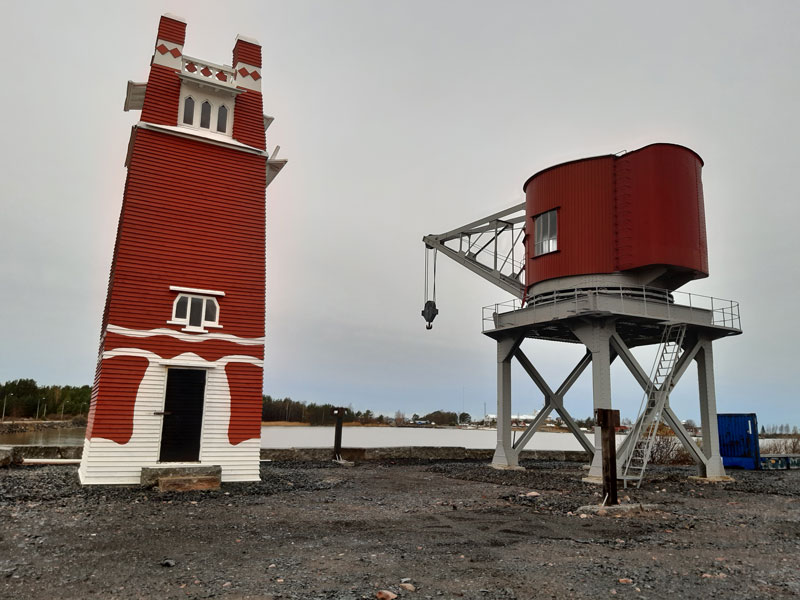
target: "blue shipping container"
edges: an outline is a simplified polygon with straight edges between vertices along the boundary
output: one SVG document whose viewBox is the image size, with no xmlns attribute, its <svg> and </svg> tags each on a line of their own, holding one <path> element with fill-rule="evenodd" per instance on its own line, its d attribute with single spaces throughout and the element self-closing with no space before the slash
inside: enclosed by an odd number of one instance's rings
<svg viewBox="0 0 800 600">
<path fill-rule="evenodd" d="M 725 467 L 738 467 L 753 470 L 760 469 L 761 465 L 759 445 L 757 419 L 755 414 L 718 414 L 718 423 L 720 447 L 720 453 Z"/>
</svg>

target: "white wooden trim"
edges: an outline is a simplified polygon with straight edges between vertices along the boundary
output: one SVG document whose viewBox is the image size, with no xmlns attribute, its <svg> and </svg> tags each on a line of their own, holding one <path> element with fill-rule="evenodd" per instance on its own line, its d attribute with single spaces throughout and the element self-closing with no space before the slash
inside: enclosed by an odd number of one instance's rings
<svg viewBox="0 0 800 600">
<path fill-rule="evenodd" d="M 208 369 L 220 367 L 224 368 L 229 363 L 247 363 L 256 366 L 263 367 L 264 361 L 253 356 L 236 354 L 228 355 L 214 362 L 205 360 L 198 355 L 192 352 L 186 352 L 178 356 L 171 359 L 165 359 L 149 351 L 137 348 L 116 348 L 116 349 L 103 352 L 101 357 L 103 360 L 117 356 L 141 356 L 149 359 L 151 364 L 158 365 L 178 366 L 189 368 L 206 368 Z"/>
<path fill-rule="evenodd" d="M 192 294 L 198 294 L 216 296 L 226 296 L 224 291 L 211 290 L 178 286 L 170 286 L 171 291 L 191 293 Z"/>
<path fill-rule="evenodd" d="M 140 121 L 135 127 L 155 131 L 161 132 L 191 139 L 202 139 L 212 144 L 239 150 L 249 153 L 262 156 L 268 156 L 267 152 L 258 148 L 241 143 L 229 136 L 213 132 L 203 129 L 198 129 L 188 126 L 174 126 L 162 125 Z"/>
<path fill-rule="evenodd" d="M 106 331 L 129 337 L 135 338 L 150 337 L 164 335 L 176 338 L 182 341 L 197 342 L 202 342 L 209 339 L 223 340 L 232 342 L 243 345 L 264 345 L 265 337 L 249 338 L 244 338 L 231 334 L 210 332 L 202 335 L 192 335 L 166 328 L 160 328 L 148 330 L 144 330 L 132 329 L 120 326 L 109 324 L 106 329 Z"/>
<path fill-rule="evenodd" d="M 260 42 L 255 38 L 242 35 L 243 34 L 237 34 L 236 38 L 235 39 L 250 43 L 254 45 L 261 46 Z"/>
<path fill-rule="evenodd" d="M 207 361 L 191 353 L 185 353 L 167 361 L 152 353 L 135 347 L 105 352 L 103 358 L 122 355 L 138 355 L 149 359 L 149 364 L 139 385 L 134 407 L 133 432 L 128 444 L 120 444 L 105 438 L 86 439 L 79 472 L 80 480 L 85 484 L 138 484 L 142 467 L 173 466 L 220 465 L 222 469 L 222 481 L 258 481 L 260 438 L 251 438 L 235 445 L 230 443 L 228 436 L 230 417 L 230 388 L 224 365 L 233 362 L 246 362 L 261 367 L 264 361 L 241 355 L 228 355 L 217 361 Z M 164 419 L 152 413 L 164 409 L 167 367 L 205 369 L 207 374 L 199 461 L 190 463 L 159 463 L 160 443 Z"/>
</svg>

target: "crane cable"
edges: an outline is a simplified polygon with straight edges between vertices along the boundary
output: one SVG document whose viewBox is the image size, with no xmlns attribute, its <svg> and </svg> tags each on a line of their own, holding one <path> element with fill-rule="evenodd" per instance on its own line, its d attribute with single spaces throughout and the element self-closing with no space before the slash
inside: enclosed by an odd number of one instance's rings
<svg viewBox="0 0 800 600">
<path fill-rule="evenodd" d="M 430 248 L 426 245 L 425 252 L 425 273 L 424 296 L 424 307 L 421 313 L 426 322 L 426 329 L 432 329 L 432 322 L 438 313 L 435 302 L 436 300 L 436 270 L 437 256 L 438 252 L 436 248 L 433 248 L 433 259 L 432 298 L 429 300 L 429 252 Z"/>
</svg>

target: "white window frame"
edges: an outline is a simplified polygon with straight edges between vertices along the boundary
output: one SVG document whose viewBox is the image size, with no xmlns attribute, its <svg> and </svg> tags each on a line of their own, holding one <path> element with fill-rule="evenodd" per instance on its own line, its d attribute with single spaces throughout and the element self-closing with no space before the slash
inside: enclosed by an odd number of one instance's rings
<svg viewBox="0 0 800 600">
<path fill-rule="evenodd" d="M 197 128 L 208 131 L 212 131 L 216 132 L 216 128 L 213 125 L 215 120 L 214 117 L 216 116 L 215 103 L 212 102 L 210 98 L 204 98 L 200 106 L 198 125 Z M 209 123 L 208 127 L 204 127 L 201 125 L 202 121 L 202 114 L 203 106 L 207 103 L 209 106 Z"/>
<path fill-rule="evenodd" d="M 215 126 L 212 131 L 215 133 L 228 134 L 229 124 L 231 120 L 231 116 L 232 112 L 227 104 L 221 103 L 214 112 L 215 122 Z M 224 107 L 226 111 L 226 117 L 225 128 L 222 132 L 218 129 L 219 121 L 219 110 Z M 213 110 L 213 104 L 212 107 Z"/>
<path fill-rule="evenodd" d="M 219 303 L 213 295 L 192 293 L 180 291 L 173 302 L 172 313 L 172 318 L 166 323 L 173 325 L 183 325 L 182 331 L 187 332 L 208 333 L 207 328 L 224 328 L 219 324 L 220 312 L 220 308 Z M 190 325 L 191 304 L 193 299 L 199 299 L 203 301 L 201 313 L 201 322 L 200 326 L 196 326 Z M 176 317 L 177 305 L 181 298 L 187 298 L 186 316 L 182 318 Z M 206 320 L 206 308 L 208 302 L 212 302 L 215 307 L 215 321 L 210 321 Z M 221 293 L 217 295 L 225 295 Z"/>
<path fill-rule="evenodd" d="M 200 132 L 213 134 L 228 137 L 232 137 L 232 126 L 234 118 L 235 98 L 227 94 L 217 92 L 213 89 L 203 88 L 203 86 L 189 85 L 183 82 L 180 89 L 181 98 L 178 116 L 178 126 Z M 183 122 L 185 110 L 185 99 L 190 96 L 194 102 L 193 122 L 189 125 Z M 211 112 L 209 128 L 199 127 L 202 115 L 202 104 L 207 101 L 211 106 Z M 219 110 L 220 106 L 225 106 L 228 112 L 226 120 L 226 126 L 224 131 L 218 131 L 217 127 L 219 116 Z"/>
<path fill-rule="evenodd" d="M 538 215 L 534 217 L 534 257 L 538 257 L 558 251 L 558 209 L 555 208 Z M 550 227 L 553 223 L 556 227 Z M 555 218 L 551 219 L 551 215 Z"/>
<path fill-rule="evenodd" d="M 195 115 L 197 106 L 197 102 L 192 94 L 187 94 L 183 99 L 180 109 L 181 114 L 180 117 L 179 124 L 186 127 L 195 127 Z M 186 101 L 191 98 L 193 103 L 192 119 L 192 123 L 185 123 L 184 121 L 186 114 Z"/>
</svg>

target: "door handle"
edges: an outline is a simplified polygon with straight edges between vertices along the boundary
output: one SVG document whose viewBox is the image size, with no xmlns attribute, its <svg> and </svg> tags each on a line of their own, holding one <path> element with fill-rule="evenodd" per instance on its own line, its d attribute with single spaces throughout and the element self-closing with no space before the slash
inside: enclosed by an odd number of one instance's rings
<svg viewBox="0 0 800 600">
<path fill-rule="evenodd" d="M 157 411 L 153 413 L 153 415 L 158 416 L 165 416 L 172 415 L 172 413 L 168 411 Z"/>
</svg>

